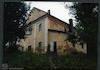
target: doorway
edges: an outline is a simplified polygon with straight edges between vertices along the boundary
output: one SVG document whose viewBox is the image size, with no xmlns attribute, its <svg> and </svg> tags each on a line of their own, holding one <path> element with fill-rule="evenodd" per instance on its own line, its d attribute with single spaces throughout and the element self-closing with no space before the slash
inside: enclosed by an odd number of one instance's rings
<svg viewBox="0 0 100 70">
<path fill-rule="evenodd" d="M 56 42 L 54 42 L 54 52 L 56 52 Z"/>
<path fill-rule="evenodd" d="M 28 46 L 28 51 L 31 51 L 31 46 Z"/>
<path fill-rule="evenodd" d="M 56 45 L 57 47 L 56 42 L 50 42 L 50 50 L 51 52 L 55 52 L 55 54 L 57 50 L 56 49 Z"/>
</svg>

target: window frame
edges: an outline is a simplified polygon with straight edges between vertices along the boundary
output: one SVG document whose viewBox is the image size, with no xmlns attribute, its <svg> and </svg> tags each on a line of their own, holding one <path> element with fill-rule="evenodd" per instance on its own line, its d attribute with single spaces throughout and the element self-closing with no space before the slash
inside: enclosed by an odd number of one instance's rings
<svg viewBox="0 0 100 70">
<path fill-rule="evenodd" d="M 32 50 L 31 47 L 32 49 L 31 45 L 29 46 L 28 47 L 28 51 L 31 51 Z"/>
<path fill-rule="evenodd" d="M 29 29 L 30 35 L 32 35 L 32 28 Z"/>
<path fill-rule="evenodd" d="M 66 32 L 66 28 L 64 26 L 63 31 Z"/>
<path fill-rule="evenodd" d="M 42 48 L 42 42 L 39 42 L 39 47 L 38 47 L 40 51 Z"/>
<path fill-rule="evenodd" d="M 43 23 L 39 24 L 39 31 L 42 31 L 42 24 Z"/>
</svg>

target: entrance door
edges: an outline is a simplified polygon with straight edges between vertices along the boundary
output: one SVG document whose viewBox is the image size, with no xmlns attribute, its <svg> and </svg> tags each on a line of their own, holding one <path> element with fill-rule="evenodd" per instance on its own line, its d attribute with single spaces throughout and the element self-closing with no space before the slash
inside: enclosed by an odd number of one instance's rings
<svg viewBox="0 0 100 70">
<path fill-rule="evenodd" d="M 28 46 L 28 51 L 31 51 L 31 46 Z"/>
<path fill-rule="evenodd" d="M 53 52 L 54 50 L 54 42 L 50 42 L 50 51 Z"/>
<path fill-rule="evenodd" d="M 56 42 L 54 42 L 54 52 L 56 52 Z"/>
<path fill-rule="evenodd" d="M 56 52 L 56 42 L 50 42 L 50 51 L 52 52 Z"/>
</svg>

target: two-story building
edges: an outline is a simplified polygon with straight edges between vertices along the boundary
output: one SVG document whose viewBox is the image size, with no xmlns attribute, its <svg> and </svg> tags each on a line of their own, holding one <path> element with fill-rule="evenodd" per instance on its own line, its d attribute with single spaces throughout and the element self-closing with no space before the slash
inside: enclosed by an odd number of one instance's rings
<svg viewBox="0 0 100 70">
<path fill-rule="evenodd" d="M 63 54 L 65 50 L 65 49 L 69 47 L 70 48 L 72 47 L 73 49 L 73 45 L 69 42 L 65 42 L 65 38 L 66 39 L 68 34 L 67 33 L 69 30 L 69 26 L 70 24 L 73 25 L 73 23 L 71 19 L 70 20 L 69 24 L 51 15 L 50 14 L 50 10 L 47 11 L 49 12 L 45 12 L 41 10 L 34 7 L 30 13 L 27 20 L 26 21 L 26 27 L 25 32 L 26 30 L 26 36 L 25 34 L 26 38 L 25 39 L 21 39 L 19 43 L 20 45 L 19 49 L 23 51 L 28 51 L 39 52 L 43 53 L 50 52 L 55 52 L 59 54 Z M 86 45 L 85 43 L 83 47 L 77 43 L 74 48 L 79 52 L 87 53 L 87 50 Z M 72 28 L 75 32 L 75 29 L 72 25 Z"/>
</svg>

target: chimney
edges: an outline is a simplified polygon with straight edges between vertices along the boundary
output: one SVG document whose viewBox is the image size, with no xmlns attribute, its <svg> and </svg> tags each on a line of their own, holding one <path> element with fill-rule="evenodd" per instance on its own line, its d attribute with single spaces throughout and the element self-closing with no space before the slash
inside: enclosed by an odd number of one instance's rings
<svg viewBox="0 0 100 70">
<path fill-rule="evenodd" d="M 50 10 L 48 10 L 48 14 L 50 15 Z"/>
<path fill-rule="evenodd" d="M 71 19 L 69 19 L 69 32 L 72 32 L 73 24 L 73 20 Z"/>
<path fill-rule="evenodd" d="M 71 19 L 69 19 L 69 23 L 72 29 L 73 25 L 73 20 Z"/>
</svg>

